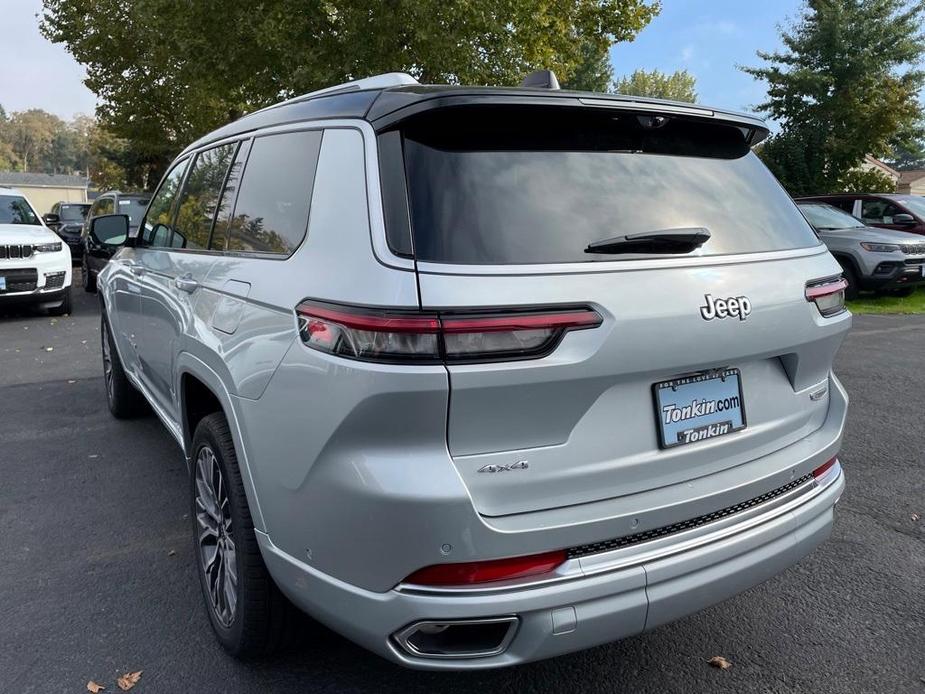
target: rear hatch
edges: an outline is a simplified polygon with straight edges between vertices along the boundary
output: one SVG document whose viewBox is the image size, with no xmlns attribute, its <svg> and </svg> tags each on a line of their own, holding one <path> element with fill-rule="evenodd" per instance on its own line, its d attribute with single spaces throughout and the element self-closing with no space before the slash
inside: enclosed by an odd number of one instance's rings
<svg viewBox="0 0 925 694">
<path fill-rule="evenodd" d="M 600 316 L 600 326 L 563 331 L 549 350 L 534 358 L 451 364 L 447 446 L 479 512 L 487 516 L 517 514 L 625 496 L 701 478 L 741 465 L 801 439 L 823 424 L 828 396 L 807 397 L 824 386 L 845 325 L 831 325 L 805 297 L 806 286 L 839 270 L 787 195 L 748 147 L 750 131 L 732 124 L 681 115 L 661 116 L 612 109 L 485 105 L 431 111 L 404 122 L 400 129 L 414 256 L 417 264 L 422 310 L 443 312 L 592 310 Z M 676 232 L 687 238 L 705 231 L 709 239 L 697 247 L 642 242 L 627 246 L 625 235 Z M 589 253 L 588 244 L 617 239 L 613 244 Z"/>
</svg>

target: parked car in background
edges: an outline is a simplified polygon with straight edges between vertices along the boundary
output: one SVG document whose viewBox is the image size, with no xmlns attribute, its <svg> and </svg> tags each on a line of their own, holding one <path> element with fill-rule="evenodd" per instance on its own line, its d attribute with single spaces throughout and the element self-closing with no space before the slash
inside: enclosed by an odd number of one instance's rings
<svg viewBox="0 0 925 694">
<path fill-rule="evenodd" d="M 69 313 L 71 309 L 71 254 L 67 245 L 52 231 L 45 226 L 29 201 L 21 192 L 14 188 L 0 187 L 0 305 L 23 304 L 46 309 L 53 315 Z"/>
<path fill-rule="evenodd" d="M 90 292 L 96 291 L 96 278 L 124 238 L 112 239 L 102 239 L 90 233 L 90 221 L 99 216 L 115 214 L 127 215 L 130 231 L 136 231 L 150 199 L 150 195 L 135 193 L 125 193 L 118 191 L 109 191 L 97 197 L 90 209 L 86 218 L 81 236 L 81 254 L 82 284 L 85 291 Z"/>
<path fill-rule="evenodd" d="M 813 200 L 830 204 L 859 219 L 867 226 L 891 229 L 925 236 L 925 197 L 915 195 L 893 194 L 865 194 L 845 193 L 797 198 L 797 202 Z"/>
<path fill-rule="evenodd" d="M 257 112 L 200 138 L 170 165 L 135 235 L 124 215 L 91 218 L 90 232 L 128 241 L 99 276 L 103 360 L 108 406 L 116 417 L 130 416 L 147 401 L 180 445 L 188 460 L 190 521 L 203 600 L 218 641 L 235 656 L 264 654 L 279 641 L 289 600 L 331 627 L 393 662 L 428 669 L 480 669 L 542 659 L 640 633 L 721 601 L 786 569 L 827 539 L 845 482 L 838 456 L 848 398 L 832 371 L 832 361 L 850 325 L 840 267 L 751 148 L 769 132 L 754 116 L 636 97 L 530 89 L 420 85 L 408 75 L 391 74 L 323 90 Z"/>
<path fill-rule="evenodd" d="M 859 292 L 864 290 L 886 292 L 901 296 L 908 295 L 925 282 L 925 237 L 891 229 L 882 229 L 866 226 L 862 221 L 834 206 L 822 202 L 800 201 L 798 206 L 841 266 L 847 283 L 846 297 L 852 299 L 857 298 Z"/>
<path fill-rule="evenodd" d="M 82 254 L 81 241 L 81 235 L 84 223 L 91 205 L 87 203 L 77 203 L 62 201 L 54 204 L 50 212 L 44 215 L 43 219 L 47 226 L 59 236 L 70 247 L 72 259 L 80 259 Z"/>
</svg>

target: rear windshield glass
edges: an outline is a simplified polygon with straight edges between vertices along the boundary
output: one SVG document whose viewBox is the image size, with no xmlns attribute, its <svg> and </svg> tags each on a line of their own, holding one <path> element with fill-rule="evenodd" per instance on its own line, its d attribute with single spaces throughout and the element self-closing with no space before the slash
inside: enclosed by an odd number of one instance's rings
<svg viewBox="0 0 925 694">
<path fill-rule="evenodd" d="M 62 204 L 60 207 L 59 217 L 60 221 L 84 221 L 90 208 L 90 204 Z"/>
<path fill-rule="evenodd" d="M 41 224 L 37 216 L 27 201 L 22 196 L 4 195 L 0 195 L 0 224 L 12 224 L 39 225 Z"/>
<path fill-rule="evenodd" d="M 143 217 L 149 202 L 148 198 L 139 199 L 135 198 L 123 198 L 118 201 L 118 208 L 115 214 L 123 214 L 128 216 L 130 221 L 130 226 L 137 226 Z"/>
<path fill-rule="evenodd" d="M 709 122 L 588 110 L 483 108 L 464 108 L 434 112 L 404 126 L 404 148 L 415 255 L 419 260 L 468 264 L 499 264 L 587 262 L 652 256 L 584 252 L 588 244 L 625 235 L 668 229 L 706 228 L 712 237 L 690 255 L 713 255 L 781 250 L 818 245 L 819 241 L 787 194 L 747 146 L 744 132 L 737 127 Z"/>
</svg>

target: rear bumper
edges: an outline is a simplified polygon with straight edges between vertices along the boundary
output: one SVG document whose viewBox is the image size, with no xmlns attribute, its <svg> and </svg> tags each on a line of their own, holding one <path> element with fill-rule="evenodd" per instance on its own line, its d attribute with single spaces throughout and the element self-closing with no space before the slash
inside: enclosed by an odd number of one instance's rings
<svg viewBox="0 0 925 694">
<path fill-rule="evenodd" d="M 384 593 L 368 591 L 333 578 L 277 549 L 266 534 L 257 534 L 270 573 L 292 601 L 324 623 L 385 658 L 410 667 L 439 670 L 493 668 L 547 658 L 628 637 L 708 607 L 764 581 L 800 560 L 829 536 L 833 522 L 833 508 L 844 490 L 844 474 L 837 464 L 822 477 L 807 483 L 797 494 L 760 505 L 722 521 L 655 541 L 588 558 L 577 575 L 533 583 L 475 590 L 439 590 L 402 585 Z M 500 653 L 484 657 L 446 659 L 412 655 L 398 645 L 393 636 L 418 621 L 464 620 L 516 616 L 516 629 Z"/>
</svg>

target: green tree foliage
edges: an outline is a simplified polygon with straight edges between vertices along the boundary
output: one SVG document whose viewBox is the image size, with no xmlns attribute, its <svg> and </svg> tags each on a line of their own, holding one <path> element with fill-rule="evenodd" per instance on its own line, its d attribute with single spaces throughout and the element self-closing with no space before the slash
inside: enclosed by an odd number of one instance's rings
<svg viewBox="0 0 925 694">
<path fill-rule="evenodd" d="M 878 170 L 856 168 L 844 173 L 837 186 L 837 192 L 862 193 L 894 193 L 896 187 L 893 178 Z"/>
<path fill-rule="evenodd" d="M 784 51 L 757 54 L 767 65 L 741 69 L 768 84 L 768 99 L 757 108 L 779 122 L 785 135 L 765 148 L 765 161 L 792 193 L 820 193 L 838 190 L 843 179 L 862 162 L 865 154 L 883 156 L 902 143 L 908 146 L 921 136 L 921 106 L 917 97 L 925 81 L 925 73 L 917 67 L 925 51 L 925 37 L 922 30 L 925 4 L 918 0 L 808 0 L 797 23 L 781 32 Z"/>
<path fill-rule="evenodd" d="M 567 81 L 561 85 L 564 89 L 605 93 L 611 89 L 613 78 L 613 70 L 610 60 L 608 47 L 601 48 L 593 43 L 584 43 L 581 47 L 581 60 L 575 67 Z"/>
<path fill-rule="evenodd" d="M 614 83 L 612 91 L 621 94 L 666 99 L 685 102 L 695 102 L 698 98 L 695 90 L 696 82 L 694 76 L 685 70 L 676 71 L 670 74 L 655 70 L 650 71 L 639 69 L 628 76 L 623 77 Z"/>
<path fill-rule="evenodd" d="M 264 0 L 258 4 L 220 0 L 175 1 L 171 0 L 45 0 L 41 30 L 52 42 L 62 43 L 87 70 L 86 85 L 98 95 L 100 120 L 159 171 L 179 149 L 194 138 L 249 111 L 290 96 L 347 80 L 390 71 L 407 71 L 425 83 L 516 84 L 529 70 L 552 68 L 566 85 L 590 52 L 598 56 L 614 42 L 632 39 L 659 10 L 658 0 L 451 0 Z"/>
</svg>

